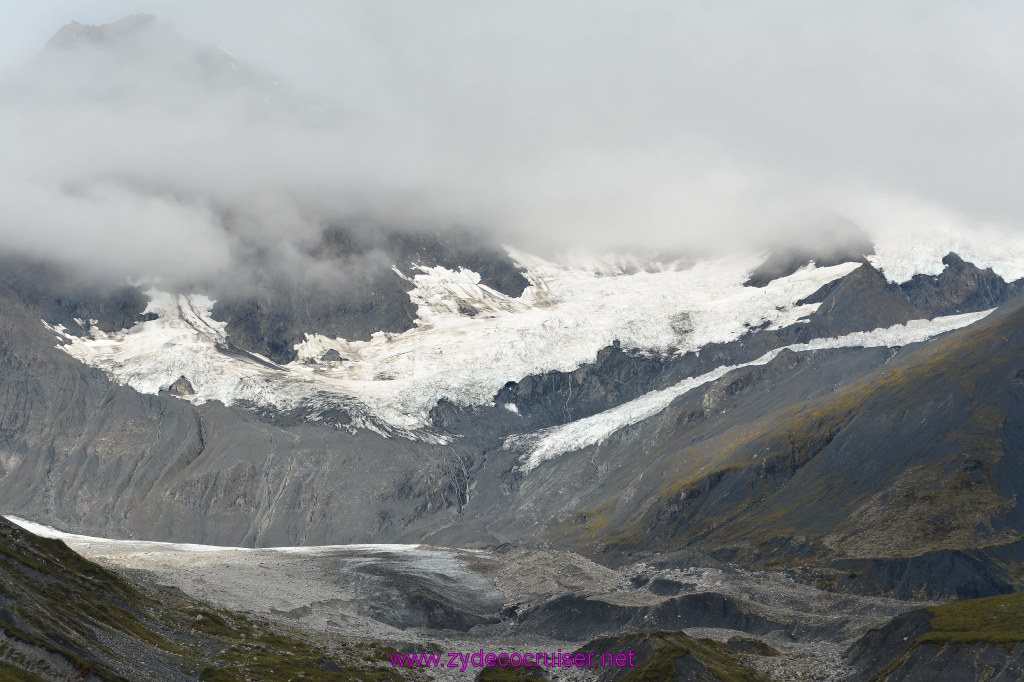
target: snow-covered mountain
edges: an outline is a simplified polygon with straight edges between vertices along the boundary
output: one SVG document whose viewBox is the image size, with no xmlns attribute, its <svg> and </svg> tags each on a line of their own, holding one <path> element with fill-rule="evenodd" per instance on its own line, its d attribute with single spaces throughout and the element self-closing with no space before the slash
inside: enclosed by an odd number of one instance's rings
<svg viewBox="0 0 1024 682">
<path fill-rule="evenodd" d="M 293 347 L 295 359 L 281 365 L 258 355 L 235 352 L 225 322 L 213 318 L 214 301 L 200 294 L 173 294 L 153 289 L 143 292 L 151 299 L 141 314 L 155 317 L 110 334 L 81 320 L 82 336 L 54 326 L 66 352 L 88 365 L 102 369 L 113 380 L 144 393 L 158 394 L 183 377 L 193 390 L 182 398 L 198 404 L 215 399 L 229 406 L 241 403 L 282 411 L 305 410 L 315 421 L 323 411 L 346 410 L 365 427 L 412 438 L 423 437 L 430 431 L 430 411 L 442 400 L 461 407 L 494 406 L 496 393 L 508 383 L 551 372 L 571 373 L 594 362 L 600 350 L 614 346 L 628 353 L 658 358 L 666 363 L 714 344 L 732 344 L 758 330 L 778 331 L 805 322 L 823 306 L 806 299 L 865 265 L 854 261 L 819 269 L 811 260 L 795 272 L 756 288 L 743 285 L 766 255 L 739 256 L 686 265 L 676 263 L 659 272 L 609 270 L 578 263 L 569 267 L 513 251 L 511 257 L 530 284 L 517 298 L 483 285 L 477 272 L 411 264 L 411 277 L 394 267 L 395 274 L 411 286 L 408 296 L 416 311 L 413 328 L 399 333 L 378 330 L 366 341 L 331 337 L 310 331 Z M 767 363 L 784 348 L 803 350 L 860 346 L 901 347 L 977 321 L 990 310 L 934 317 L 927 310 L 901 323 L 779 346 L 741 366 Z M 667 405 L 671 398 L 717 378 L 741 365 L 725 365 L 624 405 L 649 416 L 652 405 Z M 914 266 L 931 272 L 932 264 L 886 253 L 872 258 L 911 280 Z M 1024 259 L 1007 258 L 994 243 L 983 263 L 996 262 L 1003 273 L 1024 274 Z M 632 422 L 595 414 L 589 420 L 619 427 Z M 512 402 L 501 405 L 516 414 L 520 407 Z"/>
<path fill-rule="evenodd" d="M 533 254 L 482 230 L 374 219 L 288 188 L 264 204 L 261 191 L 207 189 L 130 165 L 57 183 L 62 199 L 116 204 L 93 228 L 125 209 L 173 232 L 194 218 L 200 228 L 151 243 L 184 242 L 180 252 L 133 258 L 154 235 L 131 232 L 82 258 L 77 249 L 4 247 L 0 267 L 0 511 L 71 533 L 248 548 L 374 543 L 425 544 L 495 552 L 471 556 L 489 593 L 480 623 L 549 635 L 579 611 L 579 637 L 601 634 L 612 611 L 625 623 L 673 623 L 684 597 L 721 615 L 719 627 L 743 627 L 737 592 L 705 581 L 704 569 L 757 585 L 753 571 L 779 569 L 822 590 L 902 599 L 974 597 L 1020 589 L 1024 557 L 1024 363 L 1024 241 L 988 230 L 863 231 L 850 223 L 821 229 L 818 238 L 757 251 L 742 245 L 719 255 Z M 207 107 L 231 113 L 224 121 L 259 127 L 279 116 L 309 128 L 346 125 L 336 108 L 213 46 L 196 45 L 153 17 L 139 16 L 104 26 L 69 25 L 60 30 L 9 96 L 20 102 L 84 102 L 85 109 L 151 112 L 153 101 L 186 118 Z M 577 585 L 510 587 L 508 551 L 531 567 L 535 550 L 550 564 L 566 561 L 605 581 L 602 596 Z M 817 635 L 833 626 L 816 619 L 811 628 L 765 597 L 771 618 L 756 626 Z M 135 270 L 117 270 L 99 257 L 120 248 Z M 445 552 L 406 547 L 399 552 L 432 561 Z M 529 593 L 530 603 L 500 603 L 499 594 Z M 699 591 L 679 581 L 700 573 Z"/>
<path fill-rule="evenodd" d="M 585 514 L 583 503 L 622 509 L 635 483 L 659 466 L 658 444 L 697 422 L 726 428 L 721 391 L 737 396 L 750 418 L 768 418 L 755 407 L 790 368 L 827 358 L 829 381 L 801 377 L 787 410 L 849 386 L 911 354 L 992 323 L 993 310 L 1012 303 L 1024 279 L 1024 246 L 995 232 L 942 230 L 874 235 L 844 222 L 824 226 L 810 239 L 761 252 L 676 257 L 578 253 L 542 258 L 498 242 L 484 231 L 387 224 L 325 213 L 303 218 L 311 205 L 297 203 L 279 217 L 302 232 L 276 238 L 273 225 L 252 222 L 240 194 L 209 194 L 154 180 L 138 168 L 114 180 L 135 202 L 170 202 L 204 212 L 209 241 L 225 244 L 227 260 L 174 277 L 175 267 L 133 281 L 14 252 L 0 264 L 8 315 L 7 361 L 11 400 L 32 385 L 28 407 L 12 402 L 1 486 L 17 498 L 16 512 L 97 532 L 136 533 L 155 528 L 160 538 L 252 544 L 424 539 L 437 532 L 467 543 L 559 538 L 566 515 Z M 104 26 L 65 25 L 30 67 L 15 97 L 59 97 L 98 106 L 112 97 L 128 109 L 153 101 L 169 107 L 239 106 L 250 115 L 315 104 L 275 76 L 245 64 L 220 48 L 191 42 L 154 17 L 140 15 Z M 560 469 L 584 455 L 598 471 L 612 470 L 604 456 L 630 450 L 632 480 L 601 481 L 579 498 L 545 500 L 533 527 L 509 520 L 532 486 L 574 475 Z M 724 452 L 678 465 L 678 486 L 708 485 L 730 456 Z M 587 541 L 612 545 L 613 524 Z M 677 413 L 697 401 L 699 413 Z M 714 440 L 719 432 L 691 436 Z"/>
<path fill-rule="evenodd" d="M 138 14 L 104 25 L 87 25 L 72 21 L 56 33 L 19 81 L 21 96 L 40 96 L 69 103 L 135 108 L 160 107 L 172 113 L 191 115 L 197 110 L 242 114 L 250 120 L 270 120 L 281 117 L 298 117 L 306 122 L 326 124 L 343 116 L 341 107 L 326 98 L 299 90 L 277 75 L 242 61 L 221 47 L 195 42 L 184 37 L 171 25 L 151 15 Z"/>
<path fill-rule="evenodd" d="M 442 507 L 431 501 L 400 524 L 374 522 L 372 532 L 408 540 L 411 526 L 442 513 L 445 525 L 459 528 L 474 488 L 486 498 L 478 479 L 499 457 L 505 475 L 519 481 L 547 478 L 545 466 L 571 454 L 631 442 L 634 434 L 672 417 L 681 401 L 708 400 L 737 375 L 773 370 L 789 358 L 862 357 L 870 350 L 881 368 L 896 355 L 957 330 L 985 324 L 992 311 L 1015 296 L 1021 285 L 949 254 L 939 275 L 925 259 L 907 263 L 903 254 L 877 249 L 868 257 L 819 268 L 812 260 L 759 286 L 750 285 L 751 274 L 771 257 L 763 253 L 627 270 L 603 260 L 554 262 L 516 251 L 474 250 L 477 267 L 486 252 L 490 268 L 506 262 L 527 284 L 502 292 L 447 250 L 443 237 L 429 245 L 421 240 L 417 257 L 430 256 L 437 265 L 395 260 L 382 273 L 400 284 L 381 305 L 409 304 L 416 313 L 403 331 L 378 330 L 365 339 L 333 336 L 323 330 L 346 328 L 347 310 L 310 315 L 278 306 L 272 316 L 297 342 L 277 361 L 258 352 L 265 338 L 237 334 L 209 294 L 138 286 L 106 304 L 94 301 L 86 309 L 114 313 L 124 326 L 73 316 L 67 301 L 56 307 L 45 292 L 25 289 L 25 279 L 7 278 L 13 300 L 40 321 L 39 336 L 53 361 L 98 369 L 104 386 L 120 386 L 130 394 L 178 405 L 203 425 L 205 414 L 229 415 L 241 425 L 256 418 L 282 432 L 329 433 L 336 443 L 317 449 L 325 467 L 353 437 L 372 468 L 396 448 L 421 461 L 445 450 L 437 474 L 415 484 L 415 497 L 441 495 Z M 202 474 L 191 465 L 161 479 L 180 503 L 183 485 L 213 486 L 225 473 L 212 461 Z M 995 243 L 975 257 L 1010 277 L 1024 270 L 1024 264 Z M 233 461 L 236 446 L 249 440 L 235 432 L 221 445 L 203 428 L 200 456 L 211 448 Z M 200 539 L 217 538 L 217 542 L 262 542 L 260 533 L 244 538 L 207 527 Z M 322 526 L 316 533 L 334 540 L 366 539 L 358 524 L 337 536 Z M 857 361 L 856 369 L 838 373 L 829 384 L 834 391 L 868 369 Z M 271 463 L 257 451 L 246 451 L 248 477 Z M 285 522 L 274 504 L 261 503 L 263 524 Z M 897 283 L 873 266 L 877 262 L 904 276 Z M 411 485 L 403 471 L 394 491 Z M 348 476 L 362 481 L 346 456 Z M 637 476 L 648 465 L 634 460 Z M 277 539 L 299 542 L 301 534 Z M 102 400 L 102 387 L 89 400 Z"/>
</svg>

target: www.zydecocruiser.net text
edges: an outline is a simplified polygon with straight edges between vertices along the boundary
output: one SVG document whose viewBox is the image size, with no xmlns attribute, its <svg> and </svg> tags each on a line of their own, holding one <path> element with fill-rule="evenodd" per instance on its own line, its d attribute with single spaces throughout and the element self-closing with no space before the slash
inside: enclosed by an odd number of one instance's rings
<svg viewBox="0 0 1024 682">
<path fill-rule="evenodd" d="M 546 668 L 567 667 L 636 667 L 633 661 L 634 653 L 630 650 L 626 653 L 574 653 L 564 652 L 560 649 L 556 652 L 486 652 L 482 649 L 476 652 L 421 653 L 395 653 L 389 655 L 393 667 L 438 667 L 457 668 L 463 672 L 470 667 L 542 667 Z"/>
</svg>

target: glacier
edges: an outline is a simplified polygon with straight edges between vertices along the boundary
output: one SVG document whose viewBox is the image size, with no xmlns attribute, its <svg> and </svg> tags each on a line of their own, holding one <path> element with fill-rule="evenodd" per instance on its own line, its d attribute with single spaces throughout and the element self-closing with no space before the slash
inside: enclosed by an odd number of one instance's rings
<svg viewBox="0 0 1024 682">
<path fill-rule="evenodd" d="M 748 363 L 720 367 L 703 375 L 685 379 L 666 389 L 654 391 L 605 411 L 582 419 L 528 434 L 518 434 L 507 437 L 504 442 L 504 449 L 526 451 L 520 458 L 520 472 L 529 472 L 543 462 L 563 454 L 601 443 L 617 431 L 657 415 L 678 397 L 710 383 L 738 368 L 768 364 L 785 349 L 797 352 L 833 348 L 862 347 L 896 347 L 924 341 L 940 334 L 970 325 L 991 314 L 992 310 L 942 317 L 931 320 L 912 320 L 904 324 L 831 338 L 816 339 L 808 343 L 787 345 L 773 350 Z"/>
<path fill-rule="evenodd" d="M 510 297 L 481 283 L 480 275 L 472 270 L 417 266 L 412 277 L 394 270 L 411 285 L 410 297 L 417 309 L 414 327 L 402 333 L 377 332 L 366 342 L 309 333 L 295 347 L 297 358 L 284 366 L 232 347 L 223 323 L 212 318 L 213 299 L 197 294 L 174 294 L 150 288 L 147 311 L 157 318 L 108 334 L 93 326 L 79 337 L 53 325 L 61 350 L 142 393 L 156 394 L 184 376 L 196 393 L 179 398 L 199 404 L 212 401 L 285 411 L 300 410 L 314 421 L 337 407 L 351 415 L 350 429 L 367 428 L 381 434 L 446 444 L 450 437 L 431 429 L 428 412 L 442 399 L 461 406 L 488 405 L 505 383 L 552 371 L 568 372 L 595 361 L 598 351 L 617 342 L 627 351 L 665 356 L 699 350 L 711 343 L 730 343 L 760 325 L 775 330 L 795 323 L 815 311 L 819 305 L 796 303 L 861 266 L 858 261 L 818 268 L 813 262 L 760 288 L 743 286 L 749 275 L 765 258 L 765 254 L 744 254 L 692 262 L 670 262 L 643 269 L 622 258 L 549 260 L 507 249 L 530 283 L 519 298 Z M 577 424 L 575 433 L 605 433 L 596 422 L 609 418 L 609 428 L 628 414 L 644 414 L 683 391 L 715 379 L 731 367 L 702 376 Z M 946 246 L 911 257 L 893 242 L 870 257 L 891 280 L 934 269 L 930 259 Z M 911 322 L 905 329 L 875 330 L 809 344 L 900 345 L 923 330 Z M 1005 252 L 1001 261 L 990 243 L 982 244 L 989 264 L 997 262 L 1004 276 L 1024 271 L 1024 254 Z M 598 442 L 603 436 L 568 436 L 552 430 L 535 457 L 561 450 L 560 438 Z M 959 316 L 925 325 L 930 335 L 971 318 Z M 341 361 L 322 361 L 328 351 L 336 351 Z"/>
<path fill-rule="evenodd" d="M 354 415 L 354 425 L 387 434 L 422 438 L 429 433 L 428 411 L 442 398 L 463 406 L 488 404 L 505 383 L 548 371 L 571 371 L 595 359 L 599 350 L 617 341 L 627 350 L 658 354 L 693 352 L 710 343 L 732 341 L 759 324 L 790 325 L 817 307 L 794 303 L 857 268 L 859 262 L 819 268 L 811 264 L 760 289 L 742 285 L 764 255 L 736 256 L 633 273 L 578 264 L 568 266 L 514 252 L 531 285 L 516 299 L 482 285 L 474 271 L 421 266 L 410 281 L 418 313 L 414 328 L 402 333 L 378 332 L 365 342 L 309 334 L 296 348 L 297 360 L 280 366 L 262 356 L 225 351 L 231 347 L 223 323 L 212 318 L 213 299 L 149 289 L 150 302 L 145 311 L 158 317 L 110 334 L 93 327 L 80 337 L 54 326 L 62 350 L 142 393 L 157 394 L 183 375 L 196 392 L 182 398 L 199 404 L 216 400 L 228 405 L 239 403 L 282 410 L 342 407 Z M 344 359 L 339 362 L 314 362 L 333 349 Z"/>
</svg>

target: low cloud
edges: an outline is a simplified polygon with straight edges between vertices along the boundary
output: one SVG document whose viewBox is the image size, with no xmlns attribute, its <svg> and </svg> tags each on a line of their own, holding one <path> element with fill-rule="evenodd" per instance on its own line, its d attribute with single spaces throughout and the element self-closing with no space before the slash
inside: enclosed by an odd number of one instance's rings
<svg viewBox="0 0 1024 682">
<path fill-rule="evenodd" d="M 928 229 L 928 225 L 1014 230 L 1024 220 L 1024 200 L 1014 184 L 1024 169 L 1024 141 L 1018 129 L 1024 93 L 1016 68 L 1024 56 L 1015 32 L 1024 9 L 1012 4 L 969 5 L 939 2 L 828 4 L 806 2 L 736 5 L 652 1 L 600 2 L 423 3 L 308 2 L 301 11 L 275 3 L 246 3 L 246 24 L 228 21 L 238 2 L 106 3 L 108 10 L 154 10 L 170 23 L 135 20 L 98 39 L 88 26 L 66 30 L 42 56 L 9 69 L 0 90 L 0 223 L 6 248 L 129 276 L 153 275 L 186 281 L 233 272 L 256 252 L 276 251 L 297 273 L 311 267 L 305 256 L 327 225 L 354 221 L 407 229 L 471 227 L 527 249 L 618 248 L 698 253 L 773 245 L 782 234 L 795 241 L 842 218 L 876 235 Z M 97 2 L 66 5 L 96 17 Z M 201 40 L 228 46 L 231 55 Z"/>
</svg>

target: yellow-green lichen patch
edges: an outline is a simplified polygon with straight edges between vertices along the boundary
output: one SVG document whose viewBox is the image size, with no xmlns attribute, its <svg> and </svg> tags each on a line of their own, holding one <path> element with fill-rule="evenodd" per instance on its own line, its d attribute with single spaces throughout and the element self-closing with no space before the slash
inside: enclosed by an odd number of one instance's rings
<svg viewBox="0 0 1024 682">
<path fill-rule="evenodd" d="M 928 609 L 933 616 L 931 623 L 932 631 L 918 639 L 918 643 L 975 642 L 984 642 L 1004 644 L 1016 644 L 1024 641 L 1024 591 L 1009 594 L 954 602 Z"/>
</svg>

